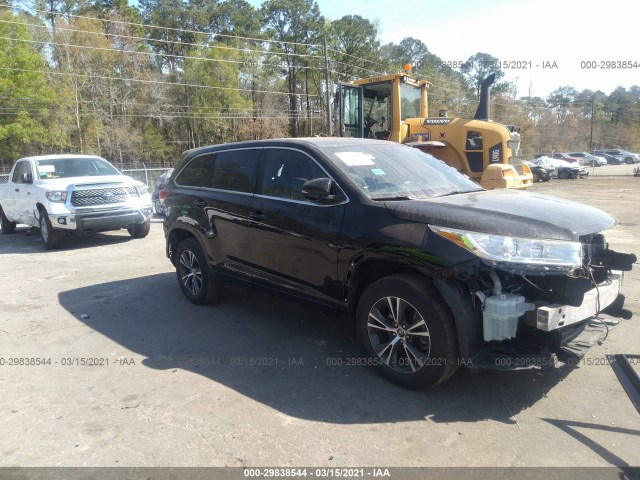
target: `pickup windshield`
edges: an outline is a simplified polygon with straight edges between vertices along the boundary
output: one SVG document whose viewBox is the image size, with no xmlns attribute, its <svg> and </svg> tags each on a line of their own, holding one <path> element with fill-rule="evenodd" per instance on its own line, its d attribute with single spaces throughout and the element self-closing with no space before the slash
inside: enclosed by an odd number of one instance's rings
<svg viewBox="0 0 640 480">
<path fill-rule="evenodd" d="M 104 159 L 97 158 L 69 158 L 47 159 L 36 161 L 37 174 L 39 179 L 43 180 L 57 178 L 66 178 L 84 176 L 97 176 L 120 175 L 119 171 Z"/>
<path fill-rule="evenodd" d="M 359 144 L 327 147 L 322 149 L 325 153 L 329 153 L 333 163 L 349 177 L 354 185 L 372 200 L 426 199 L 459 193 L 483 190 L 478 184 L 445 163 L 415 148 L 390 142 L 378 142 L 372 140 L 370 145 Z"/>
</svg>

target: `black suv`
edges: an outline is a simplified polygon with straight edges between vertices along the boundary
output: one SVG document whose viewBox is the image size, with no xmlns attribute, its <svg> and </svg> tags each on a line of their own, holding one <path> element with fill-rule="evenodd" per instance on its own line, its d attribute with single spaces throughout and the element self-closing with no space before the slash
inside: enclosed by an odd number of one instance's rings
<svg viewBox="0 0 640 480">
<path fill-rule="evenodd" d="M 367 361 L 393 382 L 413 389 L 433 385 L 446 380 L 459 366 L 499 368 L 541 368 L 551 366 L 563 355 L 571 355 L 592 315 L 614 302 L 620 289 L 621 270 L 629 270 L 636 257 L 610 251 L 601 232 L 615 225 L 615 219 L 600 210 L 564 200 L 509 190 L 485 191 L 463 174 L 419 150 L 391 142 L 365 139 L 310 138 L 256 141 L 206 147 L 188 151 L 177 165 L 163 194 L 168 212 L 165 222 L 166 254 L 176 268 L 178 284 L 189 301 L 202 305 L 217 297 L 226 280 L 241 280 L 346 312 L 367 352 Z"/>
</svg>

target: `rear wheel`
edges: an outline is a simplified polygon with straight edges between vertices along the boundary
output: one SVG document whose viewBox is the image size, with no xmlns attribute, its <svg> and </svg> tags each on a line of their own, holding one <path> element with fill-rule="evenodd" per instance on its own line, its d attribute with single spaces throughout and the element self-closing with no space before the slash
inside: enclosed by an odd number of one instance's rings
<svg viewBox="0 0 640 480">
<path fill-rule="evenodd" d="M 134 224 L 128 227 L 127 230 L 132 238 L 144 238 L 149 234 L 150 230 L 150 219 L 145 222 L 140 224 Z"/>
<path fill-rule="evenodd" d="M 458 366 L 457 336 L 451 313 L 431 284 L 425 278 L 411 274 L 399 274 L 383 278 L 370 285 L 360 298 L 356 315 L 356 325 L 358 338 L 376 366 L 380 374 L 394 383 L 406 388 L 417 389 L 432 386 L 444 381 L 454 373 Z"/>
<path fill-rule="evenodd" d="M 533 182 L 536 183 L 540 181 L 541 179 L 540 174 L 537 172 L 533 171 L 532 173 L 533 177 Z"/>
<path fill-rule="evenodd" d="M 202 305 L 209 303 L 218 297 L 222 289 L 222 284 L 216 278 L 198 242 L 192 238 L 187 238 L 180 243 L 176 252 L 176 272 L 179 284 L 183 293 L 189 301 L 195 304 Z"/>
<path fill-rule="evenodd" d="M 11 222 L 6 216 L 1 206 L 0 208 L 0 220 L 2 232 L 5 234 L 13 233 L 15 230 L 16 226 L 16 222 Z"/>
<path fill-rule="evenodd" d="M 42 207 L 39 211 L 40 215 L 39 222 L 41 237 L 44 242 L 47 249 L 54 249 L 59 248 L 62 244 L 62 234 L 53 228 L 48 215 L 46 211 Z"/>
</svg>

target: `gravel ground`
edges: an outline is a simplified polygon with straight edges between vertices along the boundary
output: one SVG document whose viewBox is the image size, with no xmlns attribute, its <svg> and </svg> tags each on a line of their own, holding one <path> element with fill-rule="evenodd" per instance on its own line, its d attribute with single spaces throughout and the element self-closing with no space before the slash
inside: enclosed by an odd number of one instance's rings
<svg viewBox="0 0 640 480">
<path fill-rule="evenodd" d="M 603 345 L 591 348 L 583 364 L 542 374 L 534 372 L 459 371 L 450 381 L 430 391 L 406 391 L 386 382 L 369 368 L 343 365 L 348 359 L 362 356 L 351 329 L 335 315 L 248 290 L 230 289 L 218 304 L 199 308 L 188 303 L 180 293 L 172 267 L 165 257 L 161 222 L 156 219 L 148 238 L 136 241 L 119 232 L 72 239 L 63 250 L 45 252 L 37 234 L 30 235 L 23 226 L 16 234 L 0 236 L 0 466 L 380 466 L 636 466 L 640 464 L 640 418 L 604 359 L 607 353 L 640 353 L 639 301 L 640 268 L 626 275 L 623 289 L 633 318 L 612 329 Z M 558 181 L 535 185 L 531 190 L 586 202 L 616 215 L 622 223 L 607 236 L 614 249 L 640 254 L 640 222 L 637 217 L 640 203 L 640 179 L 627 176 Z M 49 365 L 9 365 L 11 359 L 24 363 L 51 360 Z"/>
</svg>

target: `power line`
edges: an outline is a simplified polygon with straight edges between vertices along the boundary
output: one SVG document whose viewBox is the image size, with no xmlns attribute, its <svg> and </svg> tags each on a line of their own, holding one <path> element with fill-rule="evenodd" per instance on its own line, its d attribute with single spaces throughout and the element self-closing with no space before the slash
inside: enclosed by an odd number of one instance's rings
<svg viewBox="0 0 640 480">
<path fill-rule="evenodd" d="M 126 50 L 110 47 L 98 47 L 82 45 L 69 44 L 45 41 L 21 39 L 10 37 L 4 37 L 0 36 L 0 40 L 8 40 L 34 44 L 40 44 L 57 46 L 90 50 L 112 52 L 148 56 L 153 57 L 157 56 L 181 59 L 214 62 L 222 63 L 243 64 L 250 63 L 247 61 L 229 60 L 204 57 L 147 52 L 142 51 Z M 322 70 L 318 67 L 302 66 L 295 67 L 302 70 L 308 69 L 313 70 Z M 284 68 L 281 64 L 268 64 L 264 63 L 260 65 Z M 217 48 L 215 46 L 211 48 Z"/>
<path fill-rule="evenodd" d="M 106 76 L 92 75 L 77 73 L 73 73 L 61 72 L 41 70 L 23 69 L 7 67 L 0 67 L 0 70 L 5 70 L 32 73 L 39 73 L 65 76 L 86 77 L 90 79 L 98 79 L 136 82 L 150 84 L 166 85 L 221 90 L 247 92 L 271 94 L 284 95 L 288 96 L 294 94 L 286 92 L 282 92 L 263 90 L 252 90 L 230 87 L 223 87 L 204 85 L 176 82 L 172 82 L 153 80 L 126 78 Z M 311 94 L 307 96 L 314 98 L 319 96 L 318 95 Z"/>
<path fill-rule="evenodd" d="M 31 9 L 21 8 L 22 11 L 29 13 L 29 10 L 47 15 L 55 15 L 61 17 L 65 16 L 68 17 L 79 18 L 103 22 L 115 23 L 140 27 L 195 34 L 196 35 L 204 35 L 250 41 L 293 45 L 306 46 L 321 47 L 321 45 L 308 43 L 283 41 L 250 37 L 237 36 L 224 34 L 211 33 L 193 30 L 159 26 L 151 24 L 146 24 L 121 20 L 103 19 L 88 16 L 78 15 L 68 13 L 64 14 L 51 10 Z M 0 5 L 0 8 L 5 8 L 10 9 L 15 8 L 8 5 Z M 14 7 L 19 9 L 21 7 Z"/>
<path fill-rule="evenodd" d="M 195 43 L 171 40 L 154 39 L 150 38 L 106 32 L 100 32 L 67 28 L 61 27 L 56 27 L 56 30 L 77 33 L 105 36 L 111 36 L 124 39 L 139 40 L 147 42 L 157 42 L 165 44 L 176 44 L 184 46 L 203 47 L 211 47 L 212 45 L 208 43 Z M 323 58 L 319 56 L 311 54 L 301 54 L 281 52 L 277 52 L 270 50 L 257 50 L 253 49 L 232 47 L 221 44 L 216 44 L 215 48 L 251 53 L 256 53 L 274 55 L 278 55 L 302 57 L 313 58 Z M 0 20 L 0 23 L 12 24 L 17 25 L 22 25 L 39 28 L 48 29 L 47 25 L 41 25 L 16 21 Z"/>
</svg>

